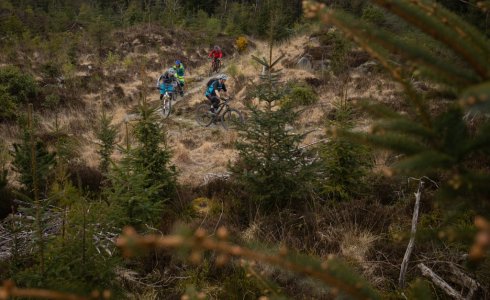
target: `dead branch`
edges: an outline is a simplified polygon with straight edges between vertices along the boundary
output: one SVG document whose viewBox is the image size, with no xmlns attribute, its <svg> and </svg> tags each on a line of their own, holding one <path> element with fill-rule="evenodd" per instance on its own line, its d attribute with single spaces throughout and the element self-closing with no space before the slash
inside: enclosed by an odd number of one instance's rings
<svg viewBox="0 0 490 300">
<path fill-rule="evenodd" d="M 0 261 L 4 261 L 10 259 L 17 254 L 23 255 L 26 254 L 32 254 L 35 249 L 34 244 L 36 234 L 31 225 L 34 220 L 34 217 L 18 212 L 9 216 L 0 222 Z M 92 229 L 92 236 L 93 244 L 98 253 L 105 252 L 110 256 L 114 255 L 115 247 L 115 241 L 121 229 L 112 228 L 113 232 L 108 231 L 101 228 L 100 224 L 89 224 Z M 53 206 L 48 206 L 46 215 L 50 216 L 44 221 L 46 222 L 43 229 L 43 237 L 48 238 L 56 235 L 61 231 L 63 214 L 61 209 Z M 23 207 L 30 207 L 32 204 L 22 202 Z"/>
<path fill-rule="evenodd" d="M 423 276 L 427 277 L 432 280 L 433 283 L 441 289 L 448 295 L 458 300 L 464 300 L 465 298 L 453 288 L 445 281 L 439 276 L 435 273 L 432 270 L 422 263 L 420 263 L 416 266 L 421 270 Z"/>
<path fill-rule="evenodd" d="M 208 173 L 204 176 L 203 180 L 204 180 L 203 184 L 200 185 L 203 186 L 204 186 L 210 183 L 210 182 L 219 180 L 226 181 L 231 177 L 231 172 L 226 172 L 224 173 Z"/>
<path fill-rule="evenodd" d="M 449 266 L 452 276 L 451 277 L 453 281 L 458 283 L 463 287 L 468 288 L 469 290 L 465 297 L 465 299 L 472 299 L 475 293 L 479 290 L 480 286 L 480 284 L 470 277 L 464 273 L 452 263 L 450 263 Z"/>
<path fill-rule="evenodd" d="M 414 247 L 419 213 L 421 194 L 422 190 L 424 186 L 424 181 L 420 179 L 418 189 L 416 193 L 415 192 L 415 197 L 416 201 L 415 202 L 412 220 L 411 232 L 411 236 L 404 256 L 401 266 L 399 278 L 399 287 L 404 289 L 405 285 L 405 277 L 408 266 L 409 260 Z"/>
</svg>

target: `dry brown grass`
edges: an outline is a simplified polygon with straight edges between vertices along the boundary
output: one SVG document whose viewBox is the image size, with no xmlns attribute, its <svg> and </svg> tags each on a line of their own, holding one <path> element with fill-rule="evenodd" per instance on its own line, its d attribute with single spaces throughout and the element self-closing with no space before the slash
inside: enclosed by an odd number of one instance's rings
<svg viewBox="0 0 490 300">
<path fill-rule="evenodd" d="M 189 93 L 184 100 L 175 103 L 175 114 L 171 116 L 171 120 L 165 122 L 169 137 L 169 144 L 174 151 L 173 163 L 180 169 L 179 180 L 183 183 L 199 185 L 206 174 L 226 172 L 228 162 L 236 159 L 236 153 L 233 149 L 238 133 L 231 131 L 226 132 L 216 127 L 200 128 L 194 120 L 194 110 L 196 105 L 207 102 L 203 96 L 205 79 L 209 66 L 208 61 L 203 59 L 208 49 L 191 49 L 183 42 L 169 46 L 147 46 L 144 52 L 137 52 L 132 43 L 135 39 L 154 41 L 167 38 L 168 34 L 155 27 L 150 35 L 145 31 L 148 27 L 142 26 L 129 32 L 123 31 L 115 34 L 116 40 L 121 45 L 116 45 L 117 51 L 121 59 L 112 77 L 107 77 L 102 89 L 92 92 L 86 91 L 80 95 L 84 105 L 77 108 L 65 108 L 60 111 L 60 123 L 67 127 L 70 134 L 77 136 L 82 142 L 81 159 L 93 168 L 100 162 L 96 150 L 96 140 L 92 130 L 103 109 L 113 118 L 113 124 L 119 128 L 118 140 L 121 145 L 125 145 L 125 119 L 141 98 L 142 85 L 148 85 L 151 89 L 158 75 L 173 61 L 171 54 L 180 49 L 180 56 L 188 54 L 186 89 Z M 340 86 L 334 77 L 328 85 L 318 87 L 319 99 L 317 104 L 306 111 L 299 120 L 299 130 L 304 133 L 313 130 L 306 138 L 303 144 L 307 145 L 324 138 L 323 126 L 327 115 L 339 97 L 337 92 Z M 246 84 L 238 91 L 233 80 L 229 80 L 228 87 L 235 99 L 230 105 L 246 114 L 243 100 L 251 80 L 256 83 L 262 67 L 250 57 L 250 53 L 260 57 L 268 57 L 268 43 L 252 41 L 257 45 L 245 55 L 229 56 L 225 59 L 225 66 L 236 65 Z M 295 62 L 312 47 L 317 46 L 315 40 L 310 40 L 308 36 L 299 36 L 290 39 L 277 46 L 274 52 L 275 59 L 283 51 L 286 55 L 285 60 L 277 66 L 282 69 L 283 81 L 302 81 L 307 78 L 314 79 L 320 76 L 313 71 L 302 70 L 288 67 L 287 62 Z M 368 78 L 353 71 L 348 88 L 348 98 L 373 97 L 382 101 L 392 101 L 396 95 L 397 86 L 379 75 L 374 74 Z M 93 56 L 82 54 L 79 76 L 91 76 L 89 65 L 94 66 Z M 17 138 L 19 132 L 16 126 L 9 126 L 0 124 L 1 136 L 9 141 Z M 158 90 L 145 89 L 147 99 L 154 104 L 158 104 Z M 48 112 L 41 116 L 41 123 L 53 124 L 53 114 Z M 120 153 L 115 152 L 113 156 L 116 160 L 120 158 Z M 126 73 L 122 79 L 118 77 L 123 69 Z M 131 63 L 122 63 L 125 59 Z M 117 77 L 120 81 L 113 82 Z M 367 126 L 362 125 L 364 130 Z"/>
<path fill-rule="evenodd" d="M 344 232 L 340 244 L 340 253 L 345 257 L 355 261 L 362 264 L 366 261 L 368 252 L 373 248 L 375 242 L 380 239 L 380 237 L 368 231 L 357 229 L 351 229 Z"/>
<path fill-rule="evenodd" d="M 193 162 L 190 156 L 190 152 L 183 144 L 179 142 L 172 150 L 174 155 L 173 160 L 174 164 L 192 164 Z"/>
</svg>

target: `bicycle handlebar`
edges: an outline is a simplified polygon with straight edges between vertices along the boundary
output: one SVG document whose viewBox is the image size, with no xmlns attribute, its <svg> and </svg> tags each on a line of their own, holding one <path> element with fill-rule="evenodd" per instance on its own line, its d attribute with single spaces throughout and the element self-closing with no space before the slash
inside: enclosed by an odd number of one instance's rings
<svg viewBox="0 0 490 300">
<path fill-rule="evenodd" d="M 229 96 L 231 97 L 222 97 L 219 99 L 225 102 L 228 102 L 234 99 L 232 98 L 234 97 Z"/>
</svg>

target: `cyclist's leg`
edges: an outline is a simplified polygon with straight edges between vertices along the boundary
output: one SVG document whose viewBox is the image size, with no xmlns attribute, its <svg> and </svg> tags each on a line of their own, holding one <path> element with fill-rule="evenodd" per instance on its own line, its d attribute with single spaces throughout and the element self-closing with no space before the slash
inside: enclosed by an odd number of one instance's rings
<svg viewBox="0 0 490 300">
<path fill-rule="evenodd" d="M 213 102 L 214 111 L 217 112 L 218 108 L 219 108 L 220 100 L 216 95 L 214 95 L 212 96 Z"/>
<path fill-rule="evenodd" d="M 214 113 L 217 109 L 219 106 L 219 98 L 215 95 L 206 95 L 207 99 L 211 102 L 211 106 L 210 111 Z"/>
<path fill-rule="evenodd" d="M 165 86 L 162 82 L 162 84 L 160 84 L 159 93 L 160 91 L 160 100 L 162 100 L 165 93 Z"/>
<path fill-rule="evenodd" d="M 183 77 L 181 78 L 179 78 L 179 85 L 180 91 L 179 91 L 181 96 L 185 95 L 184 94 L 184 88 L 185 82 Z"/>
<path fill-rule="evenodd" d="M 213 61 L 213 71 L 217 71 L 219 64 L 219 60 L 218 58 L 214 58 Z"/>
<path fill-rule="evenodd" d="M 173 83 L 167 83 L 165 86 L 165 91 L 171 94 L 172 93 L 174 92 L 175 88 Z"/>
</svg>

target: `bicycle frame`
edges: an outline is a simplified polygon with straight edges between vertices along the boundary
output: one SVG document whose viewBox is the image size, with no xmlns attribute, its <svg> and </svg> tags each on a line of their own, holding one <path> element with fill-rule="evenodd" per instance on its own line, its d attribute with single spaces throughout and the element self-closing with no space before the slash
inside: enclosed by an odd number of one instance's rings
<svg viewBox="0 0 490 300">
<path fill-rule="evenodd" d="M 228 102 L 232 99 L 226 99 L 226 100 L 220 103 L 218 107 L 218 110 L 216 111 L 215 118 L 221 117 L 221 113 L 224 112 L 222 113 L 226 112 L 227 109 L 228 111 L 229 106 Z"/>
<path fill-rule="evenodd" d="M 213 71 L 215 71 L 219 70 L 221 62 L 222 61 L 218 58 L 213 58 L 211 63 L 211 67 Z"/>
</svg>

